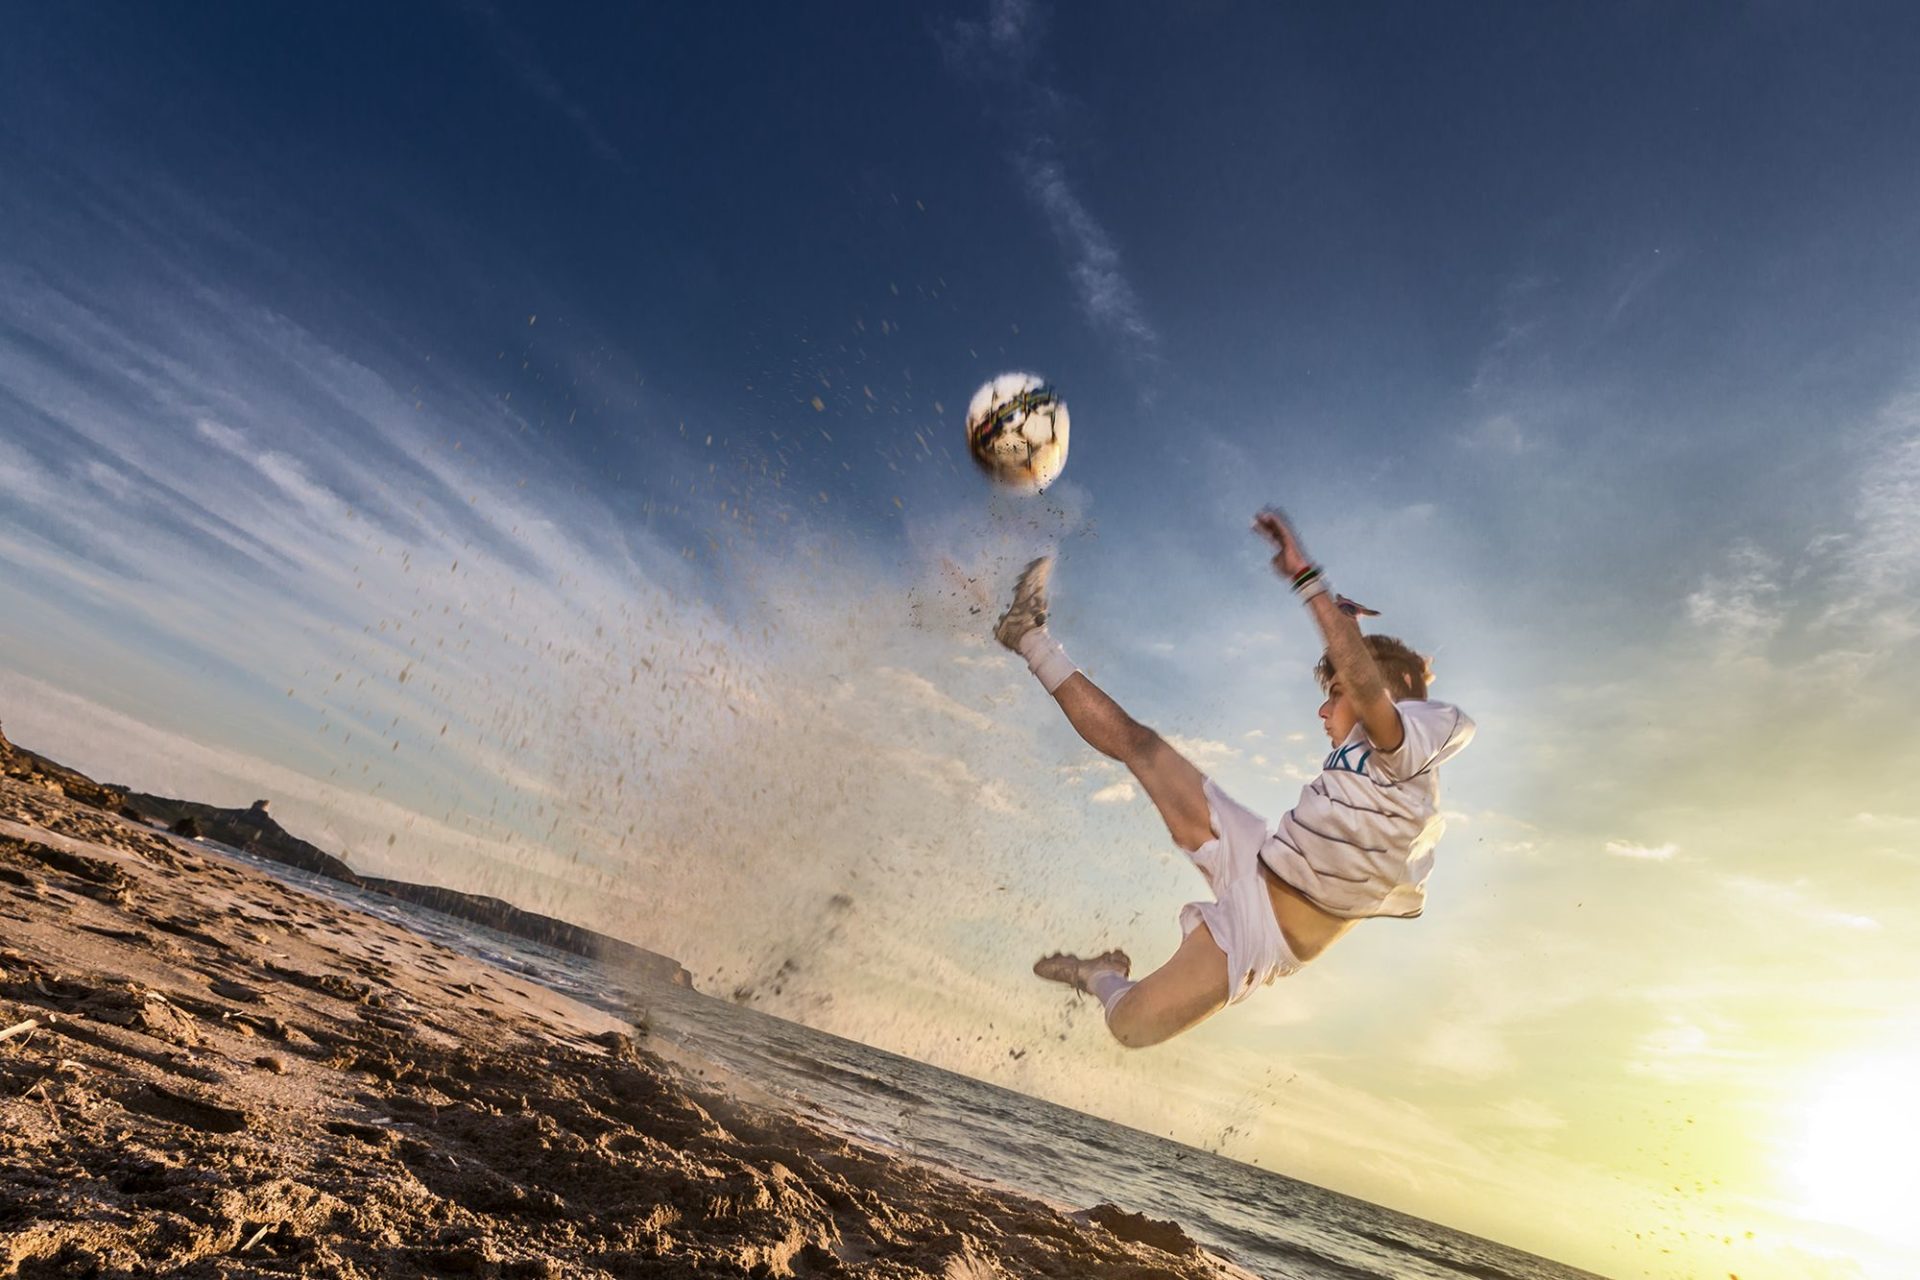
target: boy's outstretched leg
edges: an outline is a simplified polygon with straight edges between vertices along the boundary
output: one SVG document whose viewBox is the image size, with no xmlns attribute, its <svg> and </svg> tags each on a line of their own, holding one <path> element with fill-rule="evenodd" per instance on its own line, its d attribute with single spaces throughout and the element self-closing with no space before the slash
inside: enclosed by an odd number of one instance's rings
<svg viewBox="0 0 1920 1280">
<path fill-rule="evenodd" d="M 1021 655 L 1085 741 L 1101 753 L 1126 765 L 1155 804 L 1176 844 L 1192 852 L 1214 836 L 1201 772 L 1151 729 L 1134 720 L 1114 700 L 1077 669 L 1045 627 L 1053 557 L 1042 557 L 1030 563 L 1017 580 L 1013 601 L 997 623 L 994 636 L 1003 645 Z"/>
<path fill-rule="evenodd" d="M 1102 1001 L 1109 1031 L 1124 1046 L 1135 1049 L 1158 1044 L 1196 1025 L 1226 1006 L 1228 985 L 1227 958 L 1203 922 L 1189 932 L 1172 958 L 1139 982 L 1129 981 L 1130 962 L 1124 952 L 1114 951 L 1085 960 L 1068 955 L 1049 956 L 1034 965 L 1036 975 L 1071 986 Z"/>
</svg>

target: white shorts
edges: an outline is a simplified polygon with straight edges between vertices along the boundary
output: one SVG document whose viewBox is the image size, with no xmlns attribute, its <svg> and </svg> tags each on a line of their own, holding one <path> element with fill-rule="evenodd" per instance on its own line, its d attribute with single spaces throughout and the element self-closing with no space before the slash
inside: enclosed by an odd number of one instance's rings
<svg viewBox="0 0 1920 1280">
<path fill-rule="evenodd" d="M 1266 821 L 1219 790 L 1210 778 L 1202 781 L 1215 838 L 1193 851 L 1184 851 L 1207 881 L 1214 894 L 1214 901 L 1189 903 L 1181 909 L 1180 922 L 1184 937 L 1203 921 L 1228 958 L 1228 1004 L 1244 1000 L 1256 988 L 1298 971 L 1302 966 L 1291 951 L 1279 927 L 1260 866 L 1259 854 L 1269 835 Z"/>
</svg>

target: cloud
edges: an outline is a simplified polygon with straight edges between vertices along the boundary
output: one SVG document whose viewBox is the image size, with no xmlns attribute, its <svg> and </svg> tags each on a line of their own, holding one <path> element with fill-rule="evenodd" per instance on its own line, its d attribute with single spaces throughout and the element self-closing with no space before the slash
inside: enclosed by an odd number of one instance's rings
<svg viewBox="0 0 1920 1280">
<path fill-rule="evenodd" d="M 1471 450 L 1518 456 L 1541 447 L 1546 429 L 1566 411 L 1565 398 L 1546 376 L 1546 343 L 1543 337 L 1559 281 L 1535 274 L 1524 274 L 1509 281 L 1500 293 L 1498 331 L 1482 352 L 1467 391 L 1474 418 L 1457 439 L 1459 444 Z"/>
<path fill-rule="evenodd" d="M 1709 633 L 1710 644 L 1724 659 L 1754 655 L 1779 632 L 1785 620 L 1778 562 L 1748 542 L 1732 548 L 1725 571 L 1707 575 L 1686 600 L 1687 617 L 1694 626 Z"/>
<path fill-rule="evenodd" d="M 1679 851 L 1677 844 L 1648 845 L 1618 840 L 1606 841 L 1604 849 L 1608 855 L 1625 859 L 1649 861 L 1671 861 Z"/>
<path fill-rule="evenodd" d="M 39 505 L 51 500 L 59 493 L 61 487 L 56 479 L 31 455 L 0 437 L 0 492 L 5 492 L 18 502 Z"/>
<path fill-rule="evenodd" d="M 1636 300 L 1670 270 L 1684 256 L 1679 253 L 1657 248 L 1638 262 L 1623 263 L 1612 303 L 1608 306 L 1605 319 L 1608 326 L 1615 324 Z"/>
<path fill-rule="evenodd" d="M 478 3 L 472 9 L 479 15 L 495 52 L 526 88 L 565 117 L 599 158 L 623 170 L 630 167 L 618 148 L 610 141 L 581 102 L 566 90 L 548 69 L 529 41 L 510 25 L 503 14 L 491 3 Z"/>
<path fill-rule="evenodd" d="M 193 424 L 196 435 L 233 455 L 244 458 L 248 455 L 249 446 L 244 433 L 210 420 L 200 419 Z"/>
<path fill-rule="evenodd" d="M 1877 813 L 1862 811 L 1854 815 L 1853 820 L 1855 824 L 1870 830 L 1907 830 L 1920 826 L 1920 817 L 1906 815 Z"/>
<path fill-rule="evenodd" d="M 1621 978 L 1620 966 L 1595 962 L 1606 948 L 1581 933 L 1512 918 L 1502 909 L 1497 934 L 1487 929 L 1484 921 L 1460 918 L 1457 906 L 1447 924 L 1452 936 L 1430 937 L 1417 947 L 1419 982 L 1424 995 L 1418 1010 L 1395 1023 L 1390 1041 L 1349 1046 L 1350 1050 L 1405 1053 L 1414 1061 L 1466 1085 L 1481 1086 L 1536 1067 L 1534 1031 L 1571 1010 L 1580 1009 L 1584 1023 L 1589 1008 L 1614 996 Z M 1392 981 L 1405 981 L 1409 970 L 1405 959 L 1386 965 Z M 1437 1096 L 1452 1096 L 1445 1088 Z"/>
<path fill-rule="evenodd" d="M 102 461 L 95 459 L 84 464 L 83 473 L 87 480 L 117 500 L 125 501 L 134 497 L 134 484 L 126 475 Z"/>
<path fill-rule="evenodd" d="M 1727 874 L 1718 877 L 1717 882 L 1723 889 L 1741 899 L 1748 909 L 1760 909 L 1778 913 L 1795 924 L 1808 923 L 1855 931 L 1879 931 L 1882 923 L 1874 917 L 1834 907 L 1815 896 L 1803 881 L 1782 882 L 1748 874 Z"/>
<path fill-rule="evenodd" d="M 1190 761 L 1203 773 L 1211 773 L 1243 756 L 1241 749 L 1220 741 L 1182 736 L 1177 734 L 1166 734 L 1165 741 Z"/>
<path fill-rule="evenodd" d="M 1031 0 L 988 0 L 983 20 L 955 19 L 935 31 L 945 59 L 956 74 L 983 75 L 997 79 L 1007 79 L 1023 74 L 1041 46 L 1048 16 L 1044 7 Z"/>
<path fill-rule="evenodd" d="M 1462 443 L 1471 448 L 1512 455 L 1522 454 L 1538 447 L 1538 442 L 1530 437 L 1512 412 L 1503 411 L 1490 414 L 1468 429 L 1462 437 Z"/>
<path fill-rule="evenodd" d="M 1548 1133 L 1563 1130 L 1568 1126 L 1565 1117 L 1547 1104 L 1530 1097 L 1516 1096 L 1506 1100 L 1490 1109 L 1489 1119 L 1496 1126 L 1531 1133 Z"/>
<path fill-rule="evenodd" d="M 1856 531 L 1837 567 L 1837 578 L 1844 588 L 1836 603 L 1834 625 L 1867 626 L 1872 637 L 1885 644 L 1903 643 L 1920 634 L 1915 598 L 1920 592 L 1920 390 L 1896 395 L 1883 406 L 1869 432 L 1872 453 L 1861 470 L 1853 511 Z"/>
<path fill-rule="evenodd" d="M 1756 1065 L 1765 1060 L 1756 1051 L 1732 1047 L 1717 1039 L 1715 1033 L 1682 1015 L 1674 1014 L 1666 1017 L 1661 1025 L 1640 1037 L 1624 1067 L 1631 1074 L 1648 1076 L 1671 1083 L 1726 1080 L 1732 1069 Z"/>
<path fill-rule="evenodd" d="M 921 674 L 892 667 L 880 667 L 877 673 L 889 680 L 892 690 L 908 702 L 981 733 L 993 732 L 996 722 L 993 718 L 960 703 Z"/>
<path fill-rule="evenodd" d="M 1516 1068 L 1517 1061 L 1502 1035 L 1493 1027 L 1483 1024 L 1445 1022 L 1432 1028 L 1412 1047 L 1411 1056 L 1416 1063 L 1468 1079 L 1489 1079 L 1508 1074 Z"/>
<path fill-rule="evenodd" d="M 988 0 L 985 17 L 979 21 L 957 20 L 939 29 L 937 37 L 950 72 L 967 81 L 990 83 L 995 92 L 989 109 L 1018 135 L 1009 157 L 1024 194 L 1045 220 L 1063 254 L 1068 278 L 1082 313 L 1093 328 L 1115 339 L 1134 364 L 1149 367 L 1158 365 L 1160 338 L 1123 266 L 1119 245 L 1073 186 L 1058 138 L 1070 112 L 1071 102 L 1038 71 L 1049 14 L 1045 7 L 1030 0 Z"/>
<path fill-rule="evenodd" d="M 1127 780 L 1120 780 L 1096 791 L 1089 797 L 1092 802 L 1102 804 L 1117 804 L 1131 802 L 1137 797 L 1138 793 L 1133 783 Z"/>
<path fill-rule="evenodd" d="M 1068 274 L 1083 310 L 1092 325 L 1118 338 L 1136 358 L 1154 358 L 1159 337 L 1146 318 L 1138 295 L 1122 270 L 1119 249 L 1072 188 L 1061 160 L 1051 153 L 1050 141 L 1035 139 L 1014 160 L 1028 196 L 1042 212 L 1067 257 Z"/>
</svg>

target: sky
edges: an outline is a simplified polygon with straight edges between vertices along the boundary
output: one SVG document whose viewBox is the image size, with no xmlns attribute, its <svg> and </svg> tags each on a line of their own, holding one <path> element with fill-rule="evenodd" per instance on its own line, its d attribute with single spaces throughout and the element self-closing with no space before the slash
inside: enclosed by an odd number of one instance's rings
<svg viewBox="0 0 1920 1280">
<path fill-rule="evenodd" d="M 364 870 L 504 895 L 678 957 L 705 991 L 1614 1276 L 1850 1277 L 1920 1273 L 1920 1249 L 1899 1229 L 1920 1186 L 1920 733 L 1920 166 L 1914 159 L 1920 21 L 1900 5 L 1112 6 L 971 2 L 733 11 L 653 6 L 29 6 L 9 13 L 0 70 L 0 721 L 14 740 L 131 787 L 238 805 L 265 796 L 286 825 Z M 1092 1007 L 1030 977 L 1038 954 L 1125 946 L 1142 969 L 1170 955 L 1197 881 L 1124 771 L 1089 752 L 988 630 L 1021 563 L 1058 551 L 1053 629 L 1086 672 L 1245 803 L 1276 820 L 1321 761 L 1315 637 L 1246 527 L 1264 503 L 1285 506 L 1332 581 L 1423 652 L 1480 734 L 1443 775 L 1448 825 L 1421 920 L 1367 924 L 1310 967 L 1163 1048 L 1119 1050 Z M 992 490 L 964 459 L 961 414 L 975 386 L 1009 369 L 1042 373 L 1072 406 L 1074 449 L 1062 481 L 1038 499 Z"/>
</svg>

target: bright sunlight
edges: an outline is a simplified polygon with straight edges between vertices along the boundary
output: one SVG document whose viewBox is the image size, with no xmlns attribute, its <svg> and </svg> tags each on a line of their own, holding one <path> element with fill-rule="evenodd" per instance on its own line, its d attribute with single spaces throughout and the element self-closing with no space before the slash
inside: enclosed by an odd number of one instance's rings
<svg viewBox="0 0 1920 1280">
<path fill-rule="evenodd" d="M 1803 1140 L 1795 1172 L 1808 1213 L 1825 1221 L 1878 1234 L 1892 1232 L 1920 1200 L 1920 1087 L 1920 1054 L 1853 1064 L 1831 1077 L 1813 1098 L 1806 1113 Z"/>
</svg>

